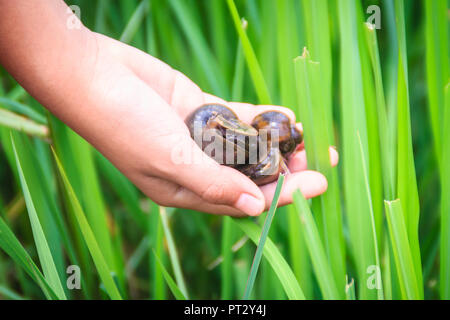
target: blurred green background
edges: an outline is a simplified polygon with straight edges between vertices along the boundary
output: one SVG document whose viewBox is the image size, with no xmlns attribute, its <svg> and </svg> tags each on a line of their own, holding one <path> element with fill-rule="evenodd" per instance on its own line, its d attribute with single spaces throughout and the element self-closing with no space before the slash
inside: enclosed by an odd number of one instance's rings
<svg viewBox="0 0 450 320">
<path fill-rule="evenodd" d="M 301 122 L 310 111 L 316 120 L 305 124 L 319 136 L 322 129 L 313 126 L 318 123 L 317 109 L 307 109 L 296 94 L 302 90 L 293 59 L 302 54 L 305 45 L 311 53 L 311 59 L 321 63 L 318 74 L 323 81 L 310 91 L 314 103 L 323 98 L 325 121 L 322 122 L 328 133 L 326 143 L 336 145 L 342 159 L 337 169 L 325 168 L 335 183 L 327 198 L 318 198 L 311 203 L 323 249 L 335 281 L 337 295 L 330 295 L 319 279 L 327 272 L 316 269 L 314 252 L 308 251 L 308 239 L 301 238 L 304 231 L 292 205 L 278 209 L 269 236 L 291 268 L 306 298 L 352 298 L 352 292 L 362 299 L 380 298 L 376 290 L 366 289 L 365 260 L 380 257 L 385 298 L 448 298 L 450 285 L 439 286 L 439 278 L 449 272 L 440 270 L 441 230 L 449 230 L 439 222 L 445 203 L 441 202 L 441 183 L 446 169 L 439 170 L 437 155 L 445 150 L 444 85 L 448 82 L 448 1 L 362 1 L 235 0 L 240 17 L 244 17 L 248 24 L 246 31 L 257 60 L 257 65 L 252 64 L 250 48 L 242 45 L 227 0 L 127 0 L 65 1 L 81 9 L 81 20 L 90 29 L 130 44 L 156 57 L 184 73 L 206 91 L 228 100 L 264 103 L 264 93 L 270 96 L 270 103 L 292 107 Z M 0 215 L 56 293 L 60 292 L 58 278 L 51 278 L 52 268 L 42 267 L 44 257 L 37 252 L 36 220 L 30 224 L 30 208 L 17 165 L 18 158 L 46 241 L 66 298 L 106 298 L 109 292 L 84 239 L 83 227 L 80 228 L 48 143 L 53 145 L 95 236 L 122 298 L 163 299 L 174 297 L 156 254 L 184 294 L 196 299 L 242 298 L 256 246 L 233 220 L 180 209 L 160 208 L 145 197 L 102 156 L 47 111 L 0 68 L 0 107 L 32 121 L 25 130 L 15 130 L 16 118 L 0 123 Z M 401 198 L 402 203 L 413 202 L 400 188 L 407 183 L 396 168 L 393 199 L 386 188 L 386 175 L 381 161 L 384 153 L 394 168 L 404 166 L 397 148 L 402 137 L 412 142 L 421 219 L 418 224 L 420 254 L 414 248 L 414 234 L 408 234 L 415 273 L 421 273 L 423 280 L 414 283 L 418 288 L 414 297 L 402 286 L 409 283 L 396 270 L 403 259 L 397 261 L 393 233 L 389 231 L 382 201 Z M 0 298 L 45 298 L 39 278 L 27 275 L 27 262 L 12 259 L 0 231 L 4 251 L 0 251 Z M 388 125 L 383 127 L 379 118 L 380 102 L 363 23 L 373 14 L 365 10 L 374 4 L 380 9 L 381 29 L 376 30 Z M 252 298 L 283 299 L 288 297 L 272 266 L 263 258 Z M 82 271 L 82 290 L 66 290 L 66 268 L 70 264 L 80 265 Z M 401 126 L 409 122 L 400 111 L 399 86 L 409 86 L 411 134 Z M 366 200 L 364 180 L 351 180 L 352 168 L 356 174 L 364 162 L 370 180 L 371 199 Z M 376 235 L 379 253 L 376 252 L 371 242 L 370 203 L 376 220 Z M 351 160 L 360 155 L 355 133 L 346 128 L 359 128 L 364 151 L 367 151 L 362 160 Z M 437 107 L 439 116 L 432 112 L 429 91 L 441 97 Z M 381 131 L 390 130 L 388 146 L 378 139 Z M 25 131 L 27 134 L 14 134 L 17 156 L 11 141 L 11 126 L 13 131 Z M 399 67 L 404 61 L 408 73 L 405 83 L 398 75 L 405 70 Z M 442 136 L 442 145 L 436 144 L 436 117 L 440 123 L 437 136 Z M 436 76 L 437 84 L 427 82 L 427 71 Z M 359 242 L 367 246 L 367 255 L 353 245 Z M 344 284 L 355 278 L 355 285 L 345 292 Z M 362 222 L 357 227 L 351 223 L 360 217 Z M 339 213 L 329 211 L 332 202 Z M 263 78 L 255 76 L 260 66 Z M 399 37 L 405 36 L 405 50 Z M 334 218 L 340 221 L 332 231 Z M 343 262 L 340 270 L 333 261 Z M 261 226 L 264 217 L 254 221 Z M 399 60 L 404 52 L 408 61 Z M 414 257 L 421 259 L 420 267 Z"/>
</svg>

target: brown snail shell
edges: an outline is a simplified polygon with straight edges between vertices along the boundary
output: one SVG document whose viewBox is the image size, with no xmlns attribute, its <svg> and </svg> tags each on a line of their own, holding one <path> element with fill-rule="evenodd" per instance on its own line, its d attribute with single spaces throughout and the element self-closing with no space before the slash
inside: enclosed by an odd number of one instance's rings
<svg viewBox="0 0 450 320">
<path fill-rule="evenodd" d="M 277 140 L 279 148 L 283 156 L 287 158 L 294 152 L 296 148 L 303 140 L 301 133 L 295 125 L 290 122 L 290 118 L 282 112 L 276 111 L 267 111 L 256 116 L 252 122 L 252 126 L 260 131 L 265 130 L 267 134 L 267 139 L 273 143 L 272 134 L 275 131 L 278 135 Z"/>
<path fill-rule="evenodd" d="M 218 104 L 207 104 L 199 107 L 187 117 L 186 122 L 192 138 L 198 140 L 196 134 L 200 135 L 201 141 L 197 141 L 198 145 L 210 156 L 220 163 L 235 168 L 253 180 L 256 184 L 261 185 L 275 181 L 282 170 L 285 158 L 289 157 L 295 150 L 302 140 L 302 135 L 295 125 L 291 123 L 289 117 L 278 111 L 267 111 L 255 117 L 250 125 L 240 121 L 235 113 L 225 106 Z"/>
</svg>

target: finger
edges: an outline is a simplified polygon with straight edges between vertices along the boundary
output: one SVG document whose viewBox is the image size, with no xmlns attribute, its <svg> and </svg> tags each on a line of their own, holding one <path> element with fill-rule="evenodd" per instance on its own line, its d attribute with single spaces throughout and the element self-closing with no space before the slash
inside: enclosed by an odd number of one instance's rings
<svg viewBox="0 0 450 320">
<path fill-rule="evenodd" d="M 290 157 L 288 161 L 288 167 L 291 172 L 295 172 L 307 170 L 307 157 L 306 152 L 304 149 L 299 151 Z M 329 151 L 330 163 L 334 168 L 338 163 L 339 159 L 339 155 L 335 148 L 333 147 L 329 147 Z"/>
<path fill-rule="evenodd" d="M 179 185 L 169 181 L 155 177 L 142 176 L 135 182 L 142 192 L 159 205 L 169 207 L 174 207 L 194 210 L 209 213 L 221 215 L 227 215 L 235 217 L 242 217 L 247 216 L 245 213 L 235 208 L 229 206 L 212 204 L 207 202 L 203 199 L 193 192 Z"/>
<path fill-rule="evenodd" d="M 339 160 L 339 154 L 334 146 L 329 148 L 330 159 L 331 165 L 334 167 L 338 164 Z"/>
<path fill-rule="evenodd" d="M 250 215 L 258 215 L 264 210 L 264 197 L 260 189 L 247 177 L 235 169 L 219 164 L 200 149 L 194 141 L 189 135 L 178 137 L 177 142 L 172 145 L 172 155 L 169 164 L 166 163 L 164 167 L 160 167 L 161 172 L 158 176 L 169 180 L 178 184 L 195 193 L 205 201 L 214 204 L 231 206 Z"/>
<path fill-rule="evenodd" d="M 281 194 L 279 199 L 278 206 L 283 206 L 292 203 L 292 195 L 295 190 L 300 189 L 305 198 L 310 198 L 315 197 L 325 192 L 328 186 L 326 178 L 321 173 L 314 171 L 302 171 L 287 175 L 282 188 Z M 266 202 L 266 210 L 269 209 L 276 189 L 276 182 L 271 183 L 260 187 L 264 195 Z"/>
<path fill-rule="evenodd" d="M 307 165 L 306 152 L 305 150 L 301 150 L 290 157 L 288 161 L 288 167 L 290 171 L 291 172 L 297 172 L 307 170 Z"/>
</svg>

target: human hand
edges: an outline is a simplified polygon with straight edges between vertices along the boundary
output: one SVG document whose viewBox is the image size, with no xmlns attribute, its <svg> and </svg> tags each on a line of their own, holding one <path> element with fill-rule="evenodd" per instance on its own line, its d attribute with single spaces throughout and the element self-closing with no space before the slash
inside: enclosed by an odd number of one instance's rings
<svg viewBox="0 0 450 320">
<path fill-rule="evenodd" d="M 64 122 L 87 140 L 103 154 L 143 192 L 160 205 L 193 209 L 211 213 L 239 216 L 260 214 L 270 206 L 276 183 L 272 183 L 259 187 L 239 171 L 219 164 L 209 157 L 200 163 L 181 163 L 173 161 L 174 147 L 203 156 L 202 151 L 191 138 L 184 120 L 189 113 L 204 103 L 219 102 L 233 109 L 240 119 L 248 123 L 258 114 L 269 109 L 281 110 L 295 122 L 295 115 L 288 109 L 275 106 L 256 106 L 240 103 L 228 103 L 214 96 L 205 93 L 184 75 L 155 58 L 129 46 L 85 29 L 68 31 L 58 24 L 61 20 L 59 14 L 65 14 L 66 7 L 64 3 L 54 2 L 51 8 L 43 6 L 39 12 L 13 5 L 8 8 L 11 25 L 6 20 L 0 29 L 16 31 L 5 33 L 0 42 L 0 49 L 5 49 L 0 61 L 27 91 Z M 289 159 L 288 166 L 291 172 L 286 178 L 278 205 L 291 203 L 293 190 L 299 188 L 307 199 L 325 192 L 327 185 L 325 177 L 317 172 L 307 170 L 305 150 L 301 150 Z M 338 154 L 330 148 L 330 159 L 334 166 L 338 160 Z M 26 14 L 26 24 L 18 26 L 13 23 Z M 38 30 L 33 26 L 42 24 L 41 18 L 48 22 L 45 29 Z M 30 54 L 29 46 L 36 49 Z"/>
<path fill-rule="evenodd" d="M 206 212 L 239 216 L 244 214 L 257 215 L 269 208 L 277 182 L 258 187 L 248 178 L 236 170 L 216 163 L 213 159 L 200 157 L 204 160 L 200 163 L 189 162 L 185 163 L 173 162 L 174 148 L 179 152 L 189 154 L 195 159 L 195 153 L 202 153 L 201 149 L 194 143 L 184 123 L 185 118 L 200 105 L 207 103 L 218 103 L 226 105 L 234 111 L 242 121 L 249 123 L 258 114 L 267 110 L 278 110 L 288 115 L 294 123 L 296 117 L 290 109 L 277 106 L 256 106 L 243 103 L 227 102 L 217 97 L 205 93 L 187 77 L 154 58 L 140 51 L 97 34 L 100 47 L 104 47 L 107 52 L 116 52 L 119 61 L 133 72 L 141 82 L 153 90 L 158 97 L 148 97 L 146 104 L 140 101 L 143 97 L 142 93 L 150 89 L 142 87 L 141 91 L 125 97 L 125 87 L 132 91 L 137 89 L 130 87 L 130 82 L 116 85 L 119 92 L 108 95 L 122 98 L 134 111 L 126 111 L 132 114 L 147 115 L 133 120 L 129 117 L 120 121 L 127 129 L 121 131 L 121 135 L 134 135 L 128 139 L 138 144 L 129 147 L 134 159 L 140 159 L 137 172 L 127 174 L 130 157 L 122 153 L 117 156 L 110 156 L 111 161 L 119 166 L 145 194 L 161 205 L 188 208 Z M 298 187 L 307 198 L 317 196 L 326 190 L 327 182 L 324 176 L 317 172 L 307 170 L 305 149 L 303 148 L 289 159 L 288 166 L 291 172 L 286 178 L 278 205 L 284 205 L 292 202 L 292 193 Z M 338 153 L 330 147 L 330 158 L 333 165 L 337 165 Z M 145 136 L 135 131 L 145 131 Z M 117 159 L 125 156 L 125 162 Z M 123 168 L 118 164 L 123 162 Z"/>
</svg>

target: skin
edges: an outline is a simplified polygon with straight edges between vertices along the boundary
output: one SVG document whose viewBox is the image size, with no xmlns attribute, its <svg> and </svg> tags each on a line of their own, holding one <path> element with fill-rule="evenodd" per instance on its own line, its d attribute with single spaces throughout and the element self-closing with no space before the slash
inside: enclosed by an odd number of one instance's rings
<svg viewBox="0 0 450 320">
<path fill-rule="evenodd" d="M 228 102 L 204 92 L 188 78 L 161 61 L 137 49 L 91 31 L 83 26 L 77 29 L 68 28 L 69 9 L 63 1 L 21 0 L 0 0 L 0 63 L 35 99 L 89 142 L 105 156 L 145 194 L 159 205 L 192 209 L 205 212 L 235 216 L 258 215 L 269 207 L 275 190 L 276 182 L 259 187 L 238 171 L 221 165 L 209 158 L 200 163 L 174 163 L 172 156 L 174 146 L 199 157 L 204 154 L 190 137 L 184 120 L 189 113 L 202 104 L 216 102 L 228 105 L 244 122 L 249 123 L 258 114 L 267 110 L 279 110 L 287 114 L 294 124 L 296 118 L 291 110 L 277 106 L 256 106 L 244 103 Z M 327 179 L 318 172 L 307 170 L 305 149 L 301 148 L 289 160 L 288 166 L 291 172 L 286 178 L 279 202 L 280 206 L 292 203 L 292 191 L 299 188 L 306 198 L 311 198 L 321 194 L 327 190 Z M 330 160 L 333 166 L 338 163 L 338 153 L 330 147 Z"/>
</svg>

